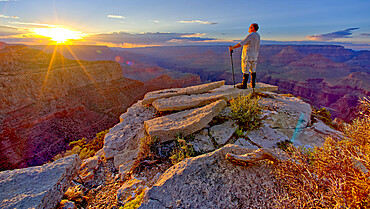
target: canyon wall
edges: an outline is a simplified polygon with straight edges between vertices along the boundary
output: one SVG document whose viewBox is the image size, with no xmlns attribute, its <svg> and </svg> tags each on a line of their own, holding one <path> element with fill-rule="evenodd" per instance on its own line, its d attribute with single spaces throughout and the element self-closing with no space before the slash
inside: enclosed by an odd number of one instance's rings
<svg viewBox="0 0 370 209">
<path fill-rule="evenodd" d="M 142 82 L 122 77 L 121 65 L 112 61 L 79 61 L 67 59 L 57 53 L 50 54 L 24 46 L 4 47 L 0 52 L 0 157 L 1 161 L 0 168 L 2 170 L 39 165 L 47 161 L 60 152 L 68 148 L 68 142 L 84 137 L 91 138 L 98 132 L 111 127 L 118 122 L 119 115 L 146 93 L 163 87 L 152 85 L 146 85 Z"/>
</svg>

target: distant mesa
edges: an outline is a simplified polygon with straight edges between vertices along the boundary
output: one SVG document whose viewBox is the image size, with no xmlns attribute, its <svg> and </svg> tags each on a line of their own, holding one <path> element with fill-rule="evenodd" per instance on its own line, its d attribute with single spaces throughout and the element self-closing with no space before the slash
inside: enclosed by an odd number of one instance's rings
<svg viewBox="0 0 370 209">
<path fill-rule="evenodd" d="M 304 56 L 295 50 L 292 46 L 288 46 L 282 50 L 277 54 L 272 56 L 270 60 L 272 63 L 273 64 L 280 64 L 285 65 L 295 61 L 297 61 L 303 58 Z"/>
</svg>

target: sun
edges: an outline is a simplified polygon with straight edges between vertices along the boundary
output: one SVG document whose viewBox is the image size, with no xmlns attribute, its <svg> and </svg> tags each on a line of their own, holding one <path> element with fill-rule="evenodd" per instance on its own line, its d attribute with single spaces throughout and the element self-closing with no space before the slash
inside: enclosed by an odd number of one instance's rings
<svg viewBox="0 0 370 209">
<path fill-rule="evenodd" d="M 76 31 L 59 26 L 55 26 L 57 27 L 45 28 L 36 28 L 32 31 L 38 35 L 50 38 L 51 40 L 56 42 L 58 44 L 62 43 L 66 43 L 69 40 L 76 40 L 81 39 L 86 35 L 81 32 L 77 31 Z"/>
</svg>

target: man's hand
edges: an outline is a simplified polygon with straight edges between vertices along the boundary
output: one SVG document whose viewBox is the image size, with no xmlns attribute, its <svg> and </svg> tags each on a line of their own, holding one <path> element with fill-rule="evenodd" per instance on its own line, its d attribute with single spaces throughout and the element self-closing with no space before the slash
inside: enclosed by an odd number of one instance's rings
<svg viewBox="0 0 370 209">
<path fill-rule="evenodd" d="M 230 53 L 233 53 L 233 47 L 231 46 L 229 46 L 229 49 Z"/>
</svg>

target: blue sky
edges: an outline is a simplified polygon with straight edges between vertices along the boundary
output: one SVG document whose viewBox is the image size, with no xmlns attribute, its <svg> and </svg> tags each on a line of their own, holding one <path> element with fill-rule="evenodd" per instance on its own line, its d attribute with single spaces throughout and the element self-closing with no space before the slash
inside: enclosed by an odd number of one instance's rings
<svg viewBox="0 0 370 209">
<path fill-rule="evenodd" d="M 15 0 L 0 0 L 0 40 L 9 43 L 47 44 L 49 40 L 34 36 L 31 32 L 33 28 L 46 28 L 58 25 L 80 32 L 86 35 L 83 39 L 74 41 L 75 44 L 100 44 L 125 47 L 155 45 L 184 45 L 207 44 L 230 44 L 244 38 L 251 23 L 256 22 L 260 25 L 260 34 L 264 43 L 288 43 L 341 44 L 349 48 L 358 49 L 370 49 L 370 0 L 312 0 L 308 1 L 292 0 L 260 0 L 256 1 L 242 0 L 158 0 L 154 1 L 144 0 Z"/>
</svg>

